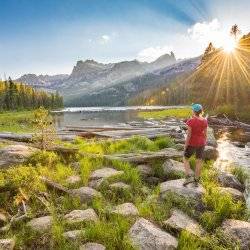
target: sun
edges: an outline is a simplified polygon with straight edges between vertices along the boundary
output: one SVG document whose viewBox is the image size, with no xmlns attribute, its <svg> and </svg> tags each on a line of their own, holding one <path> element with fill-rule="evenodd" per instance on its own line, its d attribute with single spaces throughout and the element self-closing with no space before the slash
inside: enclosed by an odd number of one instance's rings
<svg viewBox="0 0 250 250">
<path fill-rule="evenodd" d="M 235 50 L 236 46 L 236 41 L 233 39 L 225 39 L 223 42 L 222 47 L 225 52 L 230 53 L 231 53 Z"/>
</svg>

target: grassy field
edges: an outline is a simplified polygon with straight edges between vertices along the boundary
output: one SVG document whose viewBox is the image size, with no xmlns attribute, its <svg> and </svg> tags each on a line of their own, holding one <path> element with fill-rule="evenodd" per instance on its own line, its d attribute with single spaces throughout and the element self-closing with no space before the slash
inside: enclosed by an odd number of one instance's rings
<svg viewBox="0 0 250 250">
<path fill-rule="evenodd" d="M 40 151 L 29 158 L 25 163 L 14 168 L 0 170 L 0 189 L 9 188 L 17 192 L 0 193 L 0 208 L 8 214 L 14 214 L 18 211 L 20 200 L 24 200 L 29 208 L 29 219 L 43 215 L 52 215 L 52 228 L 47 232 L 36 232 L 27 227 L 25 220 L 15 224 L 6 232 L 0 232 L 0 238 L 16 237 L 16 249 L 39 249 L 43 247 L 47 249 L 79 249 L 79 245 L 88 242 L 97 242 L 103 244 L 109 249 L 119 249 L 130 250 L 134 249 L 128 236 L 128 231 L 134 223 L 136 218 L 119 216 L 112 213 L 112 209 L 117 205 L 126 202 L 132 202 L 139 209 L 139 216 L 149 220 L 163 227 L 163 221 L 169 218 L 171 209 L 178 208 L 195 219 L 206 229 L 207 233 L 204 237 L 198 238 L 184 231 L 176 235 L 179 241 L 178 249 L 182 250 L 191 249 L 203 249 L 207 250 L 220 249 L 238 249 L 236 243 L 225 239 L 221 232 L 221 224 L 224 219 L 231 218 L 243 220 L 248 220 L 247 210 L 244 203 L 233 199 L 231 195 L 221 195 L 219 183 L 217 181 L 218 170 L 213 166 L 213 162 L 204 162 L 201 178 L 201 182 L 205 190 L 202 200 L 204 205 L 203 213 L 197 213 L 192 200 L 170 193 L 165 196 L 164 200 L 160 199 L 159 185 L 148 183 L 140 174 L 136 166 L 117 160 L 110 160 L 103 158 L 101 154 L 109 154 L 159 150 L 163 148 L 174 147 L 173 141 L 167 137 L 160 137 L 155 140 L 151 140 L 139 136 L 116 142 L 85 141 L 79 138 L 71 145 L 80 149 L 77 153 L 70 156 L 47 151 Z M 46 187 L 39 176 L 44 176 L 70 189 L 89 185 L 89 178 L 92 172 L 106 166 L 110 167 L 123 172 L 122 174 L 108 178 L 97 188 L 101 195 L 89 203 L 81 203 L 79 198 L 58 193 Z M 85 209 L 89 207 L 94 209 L 100 219 L 96 222 L 83 222 L 76 224 L 69 224 L 64 220 L 64 215 L 75 209 Z M 82 230 L 82 235 L 75 241 L 66 241 L 62 233 L 70 230 Z M 163 174 L 162 162 L 151 162 L 152 176 L 159 177 Z M 116 182 L 122 182 L 130 186 L 130 190 L 111 190 L 109 185 Z M 236 169 L 232 171 L 243 184 L 247 176 L 240 169 Z M 67 182 L 68 177 L 76 175 L 80 176 L 80 182 L 72 184 Z M 47 192 L 46 202 L 42 202 L 36 197 L 43 192 Z M 194 159 L 191 159 L 191 164 L 194 168 Z M 98 157 L 92 156 L 97 153 Z M 77 167 L 73 164 L 77 162 Z M 89 156 L 84 155 L 91 153 Z"/>
<path fill-rule="evenodd" d="M 17 111 L 15 112 L 8 112 L 0 113 L 0 132 L 11 132 L 20 133 L 31 132 L 32 130 L 33 111 Z"/>
<path fill-rule="evenodd" d="M 169 117 L 183 118 L 187 118 L 191 116 L 192 113 L 191 108 L 172 108 L 174 109 L 169 109 L 158 111 L 140 112 L 139 112 L 138 116 L 145 119 L 153 118 L 154 119 L 163 119 Z"/>
</svg>

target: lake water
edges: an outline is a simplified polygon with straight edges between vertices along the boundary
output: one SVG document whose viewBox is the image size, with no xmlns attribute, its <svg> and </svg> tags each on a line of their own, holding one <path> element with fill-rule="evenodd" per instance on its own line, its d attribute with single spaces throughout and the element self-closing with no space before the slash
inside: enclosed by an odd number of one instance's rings
<svg viewBox="0 0 250 250">
<path fill-rule="evenodd" d="M 142 121 L 143 119 L 138 117 L 138 112 L 143 111 L 162 110 L 167 109 L 176 108 L 176 106 L 131 106 L 127 107 L 80 107 L 66 108 L 55 113 L 53 117 L 58 128 L 61 128 L 67 126 L 94 126 L 117 125 L 124 124 L 129 122 L 136 121 Z M 236 146 L 231 137 L 230 138 L 231 132 L 227 131 L 222 132 L 218 133 L 218 145 L 219 157 L 217 161 L 218 166 L 222 169 L 224 169 L 230 164 L 237 164 L 249 169 L 250 169 L 250 147 L 249 149 L 249 154 L 246 145 L 247 141 L 241 143 L 241 147 Z M 180 108 L 185 106 L 177 106 Z M 234 140 L 238 140 L 235 137 Z"/>
</svg>

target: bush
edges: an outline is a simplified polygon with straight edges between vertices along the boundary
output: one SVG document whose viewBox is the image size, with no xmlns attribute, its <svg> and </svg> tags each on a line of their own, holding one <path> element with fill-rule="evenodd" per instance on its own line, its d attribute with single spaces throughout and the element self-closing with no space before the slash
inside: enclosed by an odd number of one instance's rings
<svg viewBox="0 0 250 250">
<path fill-rule="evenodd" d="M 40 151 L 32 155 L 27 161 L 27 163 L 29 163 L 35 166 L 38 165 L 40 165 L 45 166 L 49 168 L 53 168 L 59 161 L 60 163 L 60 158 L 56 153 L 43 150 L 44 151 Z"/>
<path fill-rule="evenodd" d="M 240 166 L 236 166 L 231 169 L 231 173 L 236 176 L 236 177 L 243 185 L 247 182 L 246 181 L 250 179 L 250 175 L 247 170 Z"/>
</svg>

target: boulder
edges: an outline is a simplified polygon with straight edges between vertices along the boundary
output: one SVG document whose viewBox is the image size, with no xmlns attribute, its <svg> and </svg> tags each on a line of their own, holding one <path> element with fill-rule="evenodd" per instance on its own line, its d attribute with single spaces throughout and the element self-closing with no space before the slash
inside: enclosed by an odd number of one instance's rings
<svg viewBox="0 0 250 250">
<path fill-rule="evenodd" d="M 33 230 L 39 232 L 45 232 L 49 231 L 52 225 L 52 216 L 42 216 L 44 217 L 35 218 L 28 222 L 27 225 Z"/>
<path fill-rule="evenodd" d="M 194 220 L 180 210 L 176 209 L 174 209 L 171 213 L 171 217 L 162 223 L 166 226 L 166 227 L 174 230 L 175 231 L 180 232 L 181 230 L 185 230 L 197 236 L 199 236 L 203 235 L 205 231 L 202 228 L 198 223 L 198 222 Z"/>
<path fill-rule="evenodd" d="M 218 180 L 222 186 L 227 187 L 238 189 L 240 191 L 244 191 L 244 187 L 234 175 L 229 173 L 223 172 L 221 172 L 218 177 Z"/>
<path fill-rule="evenodd" d="M 84 210 L 74 210 L 64 216 L 64 218 L 66 221 L 66 222 L 70 224 L 75 223 L 83 222 L 88 221 L 97 221 L 98 219 L 98 217 L 94 210 L 91 208 Z"/>
<path fill-rule="evenodd" d="M 94 198 L 99 197 L 101 196 L 100 192 L 99 192 L 92 188 L 88 187 L 82 187 L 78 189 L 73 189 L 69 190 L 69 192 L 72 196 L 79 197 L 82 203 L 83 201 L 83 203 L 87 202 L 87 203 L 92 201 Z"/>
<path fill-rule="evenodd" d="M 144 180 L 150 185 L 158 185 L 162 180 L 159 178 L 154 176 L 150 176 Z"/>
<path fill-rule="evenodd" d="M 105 250 L 106 248 L 104 245 L 96 243 L 94 243 L 90 242 L 92 243 L 87 243 L 81 246 L 80 246 L 79 250 Z"/>
<path fill-rule="evenodd" d="M 221 193 L 224 194 L 222 193 L 227 193 L 231 194 L 234 200 L 244 200 L 244 196 L 243 193 L 236 189 L 228 187 L 221 187 L 219 188 Z"/>
<path fill-rule="evenodd" d="M 250 249 L 250 222 L 237 220 L 230 219 L 226 219 L 222 224 L 222 228 L 225 234 L 233 241 L 237 241 L 240 243 L 241 247 L 241 249 L 248 250 Z"/>
<path fill-rule="evenodd" d="M 204 158 L 207 160 L 215 160 L 217 159 L 219 154 L 217 149 L 215 147 L 211 146 L 205 146 L 204 153 Z"/>
<path fill-rule="evenodd" d="M 13 250 L 15 246 L 15 240 L 13 239 L 0 239 L 0 250 Z"/>
<path fill-rule="evenodd" d="M 23 163 L 26 159 L 36 152 L 38 151 L 38 149 L 28 146 L 20 144 L 13 144 L 15 145 L 10 145 L 0 149 L 0 167 L 7 167 L 11 165 Z"/>
<path fill-rule="evenodd" d="M 198 187 L 194 187 L 193 183 L 188 184 L 187 186 L 183 186 L 185 179 L 178 179 L 176 180 L 172 180 L 164 182 L 160 184 L 160 192 L 162 197 L 164 197 L 165 194 L 169 192 L 172 192 L 178 195 L 180 195 L 184 197 L 189 198 L 196 200 L 200 200 L 205 191 L 203 187 L 199 184 L 199 186 Z"/>
<path fill-rule="evenodd" d="M 128 190 L 130 189 L 130 185 L 127 184 L 122 182 L 115 182 L 117 183 L 110 184 L 109 187 L 114 190 Z"/>
<path fill-rule="evenodd" d="M 169 159 L 165 161 L 162 167 L 163 167 L 164 174 L 168 176 L 171 175 L 175 175 L 180 174 L 185 175 L 185 173 L 184 164 L 181 162 L 170 159 Z"/>
<path fill-rule="evenodd" d="M 124 203 L 120 205 L 117 205 L 114 210 L 112 210 L 112 213 L 119 214 L 125 216 L 135 216 L 139 215 L 139 213 L 137 207 L 132 203 Z"/>
<path fill-rule="evenodd" d="M 68 185 L 72 185 L 77 184 L 81 182 L 81 177 L 78 175 L 72 175 L 74 176 L 69 176 L 66 180 L 66 182 Z"/>
<path fill-rule="evenodd" d="M 141 176 L 145 178 L 146 177 L 151 176 L 153 173 L 151 166 L 144 164 L 140 164 L 142 165 L 138 165 L 137 168 L 137 169 Z"/>
<path fill-rule="evenodd" d="M 108 178 L 111 177 L 123 174 L 124 173 L 123 171 L 119 171 L 115 169 L 106 167 L 104 168 L 98 169 L 92 172 L 91 176 L 90 177 L 91 180 L 96 179 Z"/>
<path fill-rule="evenodd" d="M 101 185 L 105 182 L 105 179 L 103 178 L 99 179 L 95 179 L 91 180 L 88 184 L 88 186 L 95 189 L 99 189 Z"/>
<path fill-rule="evenodd" d="M 171 235 L 149 221 L 143 218 L 138 218 L 140 219 L 137 219 L 134 225 L 130 228 L 129 232 L 129 236 L 133 244 L 137 249 L 144 250 L 170 250 L 177 249 L 178 242 L 176 238 Z"/>
<path fill-rule="evenodd" d="M 63 237 L 69 241 L 74 241 L 78 239 L 83 235 L 83 231 L 81 230 L 74 230 L 72 231 L 68 231 L 64 233 L 63 232 Z"/>
</svg>

